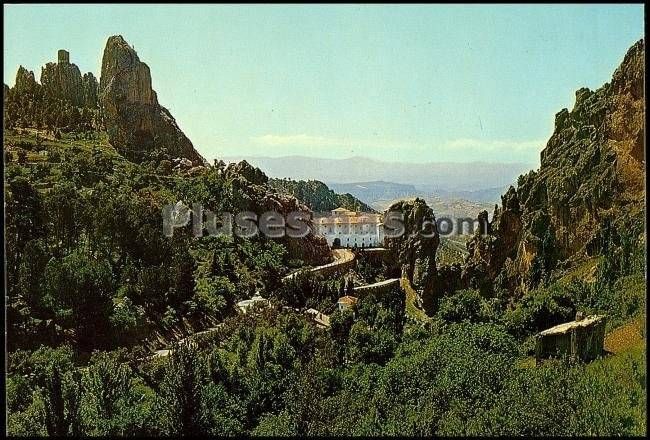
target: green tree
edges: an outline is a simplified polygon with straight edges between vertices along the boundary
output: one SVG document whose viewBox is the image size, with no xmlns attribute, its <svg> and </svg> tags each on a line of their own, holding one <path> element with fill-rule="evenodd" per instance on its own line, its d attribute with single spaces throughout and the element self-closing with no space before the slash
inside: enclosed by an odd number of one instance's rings
<svg viewBox="0 0 650 440">
<path fill-rule="evenodd" d="M 204 356 L 200 354 L 196 345 L 191 343 L 184 343 L 174 346 L 160 388 L 158 406 L 160 412 L 162 433 L 166 435 L 181 435 L 196 436 L 209 434 L 209 427 L 206 422 L 205 409 L 202 405 L 203 401 L 204 385 L 209 380 L 207 364 Z"/>
</svg>

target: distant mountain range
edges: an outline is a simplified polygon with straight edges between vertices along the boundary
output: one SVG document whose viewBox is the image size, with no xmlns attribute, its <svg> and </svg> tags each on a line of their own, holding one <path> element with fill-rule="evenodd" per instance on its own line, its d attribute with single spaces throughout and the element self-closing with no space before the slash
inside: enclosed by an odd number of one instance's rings
<svg viewBox="0 0 650 440">
<path fill-rule="evenodd" d="M 327 185 L 330 189 L 340 194 L 348 193 L 368 204 L 374 205 L 377 201 L 386 200 L 390 200 L 422 196 L 423 192 L 417 189 L 414 185 L 380 181 L 374 181 L 372 182 L 340 183 L 327 182 Z"/>
<path fill-rule="evenodd" d="M 385 201 L 407 198 L 419 197 L 427 199 L 427 198 L 436 197 L 444 199 L 461 199 L 490 204 L 500 202 L 500 197 L 505 191 L 508 185 L 492 188 L 473 190 L 460 190 L 456 191 L 452 190 L 437 188 L 432 185 L 419 185 L 401 184 L 392 182 L 378 181 L 371 182 L 339 183 L 327 182 L 328 187 L 337 193 L 343 194 L 348 193 L 380 210 Z"/>
<path fill-rule="evenodd" d="M 500 194 L 504 193 L 506 188 L 496 188 L 473 191 L 456 191 L 438 190 L 424 186 L 409 185 L 380 181 L 343 184 L 337 183 L 328 183 L 329 188 L 339 194 L 349 194 L 381 212 L 387 209 L 398 200 L 411 199 L 418 197 L 424 199 L 438 217 L 443 216 L 453 218 L 467 217 L 476 218 L 480 211 L 486 210 L 491 214 L 495 204 L 500 200 Z"/>
<path fill-rule="evenodd" d="M 415 189 L 429 194 L 442 191 L 455 194 L 470 191 L 487 190 L 489 194 L 515 183 L 519 175 L 533 168 L 534 164 L 518 163 L 497 163 L 475 162 L 462 163 L 440 162 L 419 163 L 387 162 L 361 157 L 342 159 L 328 159 L 299 156 L 271 157 L 252 157 L 224 157 L 223 161 L 230 162 L 240 161 L 244 159 L 251 164 L 262 169 L 269 177 L 303 180 L 314 179 L 329 183 L 345 184 L 363 182 L 379 182 L 375 189 L 379 191 L 384 191 L 380 187 L 389 182 L 391 186 L 398 184 L 415 186 Z M 407 192 L 412 192 L 412 188 L 402 188 Z"/>
</svg>

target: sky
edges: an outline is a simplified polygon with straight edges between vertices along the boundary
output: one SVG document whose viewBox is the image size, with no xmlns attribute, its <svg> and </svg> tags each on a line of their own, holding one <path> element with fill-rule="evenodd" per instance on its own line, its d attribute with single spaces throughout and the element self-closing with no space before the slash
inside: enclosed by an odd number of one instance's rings
<svg viewBox="0 0 650 440">
<path fill-rule="evenodd" d="M 13 85 L 19 64 L 40 75 L 41 66 L 56 59 L 56 50 L 65 48 L 82 72 L 91 71 L 99 78 L 103 48 L 108 37 L 120 33 L 151 68 L 153 86 L 161 104 L 167 107 L 200 153 L 210 160 L 217 157 L 298 155 L 328 158 L 367 157 L 388 161 L 415 162 L 539 162 L 539 154 L 553 130 L 554 115 L 564 107 L 572 108 L 576 90 L 584 86 L 595 89 L 608 81 L 630 46 L 643 36 L 643 5 L 364 5 L 265 5 L 102 5 L 4 5 L 4 83 Z"/>
</svg>

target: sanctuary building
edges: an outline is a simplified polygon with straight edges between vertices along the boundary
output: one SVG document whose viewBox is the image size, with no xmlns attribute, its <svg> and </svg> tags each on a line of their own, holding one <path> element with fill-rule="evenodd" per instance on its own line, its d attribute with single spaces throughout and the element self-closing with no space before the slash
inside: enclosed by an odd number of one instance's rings
<svg viewBox="0 0 650 440">
<path fill-rule="evenodd" d="M 324 236 L 331 247 L 356 248 L 380 247 L 383 246 L 384 235 L 383 214 L 358 212 L 348 210 L 344 208 L 338 208 L 331 211 L 329 215 L 315 217 L 313 221 L 317 234 Z"/>
</svg>

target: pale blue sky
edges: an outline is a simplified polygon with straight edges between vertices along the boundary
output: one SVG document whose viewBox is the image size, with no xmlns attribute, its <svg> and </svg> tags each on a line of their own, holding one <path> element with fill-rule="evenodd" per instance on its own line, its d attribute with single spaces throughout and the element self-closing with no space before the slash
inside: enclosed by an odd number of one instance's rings
<svg viewBox="0 0 650 440">
<path fill-rule="evenodd" d="M 537 162 L 539 153 L 552 131 L 555 112 L 573 105 L 575 89 L 585 86 L 595 89 L 607 81 L 631 44 L 643 36 L 643 5 L 535 6 L 495 5 L 330 6 L 265 6 L 169 5 L 41 6 L 10 5 L 4 7 L 4 82 L 12 86 L 20 63 L 39 75 L 41 66 L 56 59 L 56 49 L 66 48 L 82 71 L 91 71 L 99 76 L 103 47 L 109 35 L 122 34 L 149 66 L 160 103 L 169 108 L 182 129 L 206 158 L 247 155 L 278 156 L 295 154 L 334 158 L 357 156 L 413 162 L 440 161 Z"/>
</svg>

